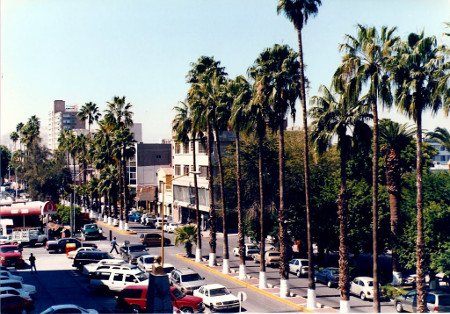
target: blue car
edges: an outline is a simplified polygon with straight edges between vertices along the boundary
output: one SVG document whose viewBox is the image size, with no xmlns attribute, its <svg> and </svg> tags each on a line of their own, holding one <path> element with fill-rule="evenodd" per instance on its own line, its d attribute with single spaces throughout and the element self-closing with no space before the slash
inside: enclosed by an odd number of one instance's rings
<svg viewBox="0 0 450 314">
<path fill-rule="evenodd" d="M 138 212 L 134 212 L 128 216 L 128 220 L 130 221 L 137 222 L 141 220 L 141 214 Z"/>
<path fill-rule="evenodd" d="M 337 286 L 338 285 L 339 277 L 339 268 L 329 267 L 316 272 L 315 275 L 315 280 L 316 282 L 320 282 L 327 285 L 329 287 Z"/>
</svg>

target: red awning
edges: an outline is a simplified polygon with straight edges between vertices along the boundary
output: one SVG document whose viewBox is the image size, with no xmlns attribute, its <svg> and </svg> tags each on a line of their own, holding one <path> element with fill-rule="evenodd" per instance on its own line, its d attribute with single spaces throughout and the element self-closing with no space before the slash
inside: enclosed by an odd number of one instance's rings
<svg viewBox="0 0 450 314">
<path fill-rule="evenodd" d="M 49 214 L 56 214 L 56 207 L 54 203 L 49 201 L 47 202 L 33 201 L 35 202 L 15 203 L 11 204 L 13 205 L 7 206 L 0 206 L 0 216 L 3 217 L 26 216 L 39 216 Z"/>
</svg>

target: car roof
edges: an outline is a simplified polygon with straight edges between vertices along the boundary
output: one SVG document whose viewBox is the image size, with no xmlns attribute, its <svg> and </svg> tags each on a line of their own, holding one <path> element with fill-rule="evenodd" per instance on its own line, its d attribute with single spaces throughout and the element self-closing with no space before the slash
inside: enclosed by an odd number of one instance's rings
<svg viewBox="0 0 450 314">
<path fill-rule="evenodd" d="M 18 283 L 22 284 L 22 282 L 18 280 L 14 279 L 3 279 L 1 280 L 0 280 L 2 284 L 14 283 Z"/>
<path fill-rule="evenodd" d="M 182 267 L 184 268 L 179 268 L 174 270 L 177 271 L 183 275 L 186 274 L 190 274 L 195 273 L 193 274 L 197 273 L 197 272 L 187 267 Z"/>
<path fill-rule="evenodd" d="M 373 281 L 373 278 L 372 277 L 364 276 L 359 276 L 354 278 L 360 280 L 365 281 Z"/>
<path fill-rule="evenodd" d="M 59 305 L 54 305 L 50 307 L 53 308 L 55 310 L 67 308 L 78 308 L 80 307 L 74 304 L 61 304 Z"/>
<path fill-rule="evenodd" d="M 303 259 L 297 258 L 292 260 L 305 261 L 306 261 L 307 263 L 308 259 Z"/>
<path fill-rule="evenodd" d="M 226 288 L 226 287 L 220 284 L 209 284 L 202 286 L 206 289 L 211 289 Z"/>
</svg>

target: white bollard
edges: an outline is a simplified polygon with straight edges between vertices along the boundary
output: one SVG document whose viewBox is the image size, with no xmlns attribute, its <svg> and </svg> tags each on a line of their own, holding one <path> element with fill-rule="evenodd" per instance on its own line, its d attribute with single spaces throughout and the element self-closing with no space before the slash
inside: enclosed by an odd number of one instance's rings
<svg viewBox="0 0 450 314">
<path fill-rule="evenodd" d="M 280 297 L 282 298 L 286 298 L 290 296 L 290 292 L 289 289 L 288 280 L 286 279 L 280 279 Z"/>
<path fill-rule="evenodd" d="M 239 267 L 239 279 L 242 280 L 246 279 L 247 275 L 246 274 L 246 266 L 244 264 L 240 264 Z"/>
<path fill-rule="evenodd" d="M 307 309 L 312 310 L 316 308 L 316 294 L 314 289 L 307 289 Z"/>
<path fill-rule="evenodd" d="M 211 267 L 216 265 L 216 254 L 214 253 L 209 253 L 209 266 Z"/>
<path fill-rule="evenodd" d="M 350 304 L 348 300 L 340 300 L 340 313 L 349 313 L 350 311 Z"/>
<path fill-rule="evenodd" d="M 128 223 L 125 223 L 124 226 L 124 230 L 128 230 L 127 231 L 129 230 L 129 226 Z"/>
<path fill-rule="evenodd" d="M 200 261 L 201 263 L 202 255 L 201 249 L 197 248 L 196 249 L 195 258 L 195 262 L 199 263 Z"/>
<path fill-rule="evenodd" d="M 267 281 L 266 272 L 260 271 L 259 274 L 259 287 L 260 289 L 264 289 L 267 288 Z"/>
<path fill-rule="evenodd" d="M 230 272 L 229 259 L 223 259 L 222 272 L 224 274 L 229 274 Z"/>
</svg>

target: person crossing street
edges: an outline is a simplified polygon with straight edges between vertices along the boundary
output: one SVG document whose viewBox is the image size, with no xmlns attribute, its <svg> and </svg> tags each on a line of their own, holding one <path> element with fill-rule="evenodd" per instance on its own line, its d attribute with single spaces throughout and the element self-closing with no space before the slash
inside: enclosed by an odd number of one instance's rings
<svg viewBox="0 0 450 314">
<path fill-rule="evenodd" d="M 118 255 L 119 253 L 119 252 L 117 248 L 117 241 L 115 236 L 111 242 L 111 245 L 112 247 L 110 251 L 111 254 L 114 250 L 115 250 Z"/>
</svg>

